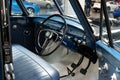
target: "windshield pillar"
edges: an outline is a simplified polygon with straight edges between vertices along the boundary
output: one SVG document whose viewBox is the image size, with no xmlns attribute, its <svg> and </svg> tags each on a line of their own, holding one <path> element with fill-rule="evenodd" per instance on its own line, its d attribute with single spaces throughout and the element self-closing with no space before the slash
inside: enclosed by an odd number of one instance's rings
<svg viewBox="0 0 120 80">
<path fill-rule="evenodd" d="M 96 43 L 95 36 L 93 34 L 92 28 L 91 28 L 89 23 L 86 17 L 80 4 L 79 5 L 79 0 L 69 0 L 77 16 L 79 21 L 80 21 L 82 26 L 83 26 L 85 32 L 86 38 L 87 38 L 91 41 L 88 42 L 88 44 L 90 47 L 95 49 L 95 41 Z"/>
<path fill-rule="evenodd" d="M 57 1 L 55 0 L 53 0 L 60 13 L 62 16 L 63 14 L 63 9 L 61 8 L 60 7 Z"/>
</svg>

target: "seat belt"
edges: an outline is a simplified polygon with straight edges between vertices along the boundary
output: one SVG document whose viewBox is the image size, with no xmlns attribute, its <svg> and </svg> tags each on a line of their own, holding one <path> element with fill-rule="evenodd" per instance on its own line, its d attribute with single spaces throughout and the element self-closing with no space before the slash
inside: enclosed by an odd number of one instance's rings
<svg viewBox="0 0 120 80">
<path fill-rule="evenodd" d="M 0 24 L 0 58 L 1 60 L 0 61 L 2 62 L 1 65 L 2 65 L 1 69 L 3 69 L 1 74 L 2 74 L 1 78 L 3 79 L 0 79 L 1 80 L 15 80 L 15 75 L 14 74 L 13 67 L 12 52 L 11 45 L 10 30 L 10 21 L 9 16 L 8 5 L 8 1 L 10 0 L 0 0 L 0 11 L 1 9 L 0 15 L 1 19 Z"/>
</svg>

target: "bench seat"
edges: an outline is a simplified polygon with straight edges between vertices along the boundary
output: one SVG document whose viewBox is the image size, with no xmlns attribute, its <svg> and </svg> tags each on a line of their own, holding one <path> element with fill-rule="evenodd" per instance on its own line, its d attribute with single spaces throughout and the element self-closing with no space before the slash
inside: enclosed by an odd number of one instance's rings
<svg viewBox="0 0 120 80">
<path fill-rule="evenodd" d="M 19 45 L 13 45 L 12 48 L 13 56 L 13 60 L 14 64 L 13 62 L 15 76 L 15 80 L 59 80 L 59 74 L 57 70 L 56 70 L 48 63 L 39 56 L 30 51 L 23 47 Z"/>
</svg>

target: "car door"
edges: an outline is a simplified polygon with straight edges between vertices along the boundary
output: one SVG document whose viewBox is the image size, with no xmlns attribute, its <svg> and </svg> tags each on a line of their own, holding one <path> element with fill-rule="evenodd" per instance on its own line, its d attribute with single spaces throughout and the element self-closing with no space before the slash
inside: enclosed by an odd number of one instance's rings
<svg viewBox="0 0 120 80">
<path fill-rule="evenodd" d="M 103 9 L 99 15 L 101 14 L 100 18 L 99 18 L 101 21 L 99 25 L 98 24 L 99 31 L 96 33 L 99 33 L 99 38 L 96 42 L 96 51 L 98 55 L 99 59 L 99 80 L 119 80 L 120 78 L 120 73 L 119 75 L 120 69 L 120 44 L 119 46 L 120 42 L 120 36 L 119 38 L 120 34 L 119 36 L 120 33 L 119 20 L 117 20 L 112 17 L 112 13 L 106 10 L 108 9 L 104 8 L 106 7 L 106 2 L 102 0 L 102 2 L 101 2 L 103 6 L 102 5 Z M 103 20 L 102 21 L 103 15 L 105 19 L 104 21 L 103 23 Z M 110 23 L 110 22 L 112 22 L 111 26 Z M 104 22 L 105 22 L 104 26 L 103 24 Z"/>
<path fill-rule="evenodd" d="M 105 80 L 114 79 L 118 80 L 117 79 L 119 80 L 120 78 L 120 73 L 119 75 L 120 69 L 120 40 L 119 42 L 120 36 L 119 38 L 120 34 L 119 36 L 120 32 L 120 30 L 118 26 L 117 27 L 114 25 L 112 25 L 110 29 L 111 30 L 107 30 L 107 29 L 105 26 L 102 30 L 101 28 L 101 31 L 105 31 L 106 32 L 102 32 L 101 39 L 96 42 L 96 50 L 98 54 L 99 58 L 99 80 Z M 111 37 L 107 35 L 110 35 L 111 33 Z"/>
<path fill-rule="evenodd" d="M 83 25 L 82 25 L 84 29 L 88 37 L 89 34 L 89 37 L 93 38 L 90 42 L 94 47 L 94 40 L 92 43 L 92 41 L 95 37 L 96 42 L 95 40 L 95 49 L 97 53 L 98 57 L 99 65 L 98 69 L 99 74 L 99 78 L 97 79 L 102 80 L 119 80 L 120 78 L 120 49 L 120 27 L 119 20 L 115 20 L 112 16 L 109 15 L 113 15 L 111 13 L 107 11 L 106 6 L 106 2 L 103 0 L 101 0 L 102 6 L 103 4 L 102 8 L 103 8 L 101 12 L 98 15 L 102 14 L 99 18 L 101 22 L 97 25 L 91 24 L 91 28 L 92 28 L 94 33 L 92 34 L 93 33 L 89 33 L 93 31 L 89 29 L 90 26 L 86 23 L 87 21 L 83 19 L 85 19 L 85 15 L 82 15 L 81 11 L 78 10 L 82 8 L 77 4 L 79 2 L 77 1 L 70 0 L 75 9 L 77 15 L 81 23 L 82 24 L 83 22 Z M 112 25 L 110 25 L 110 20 L 112 21 Z M 105 20 L 103 21 L 103 15 Z M 99 36 L 97 36 L 97 33 L 99 33 Z M 106 23 L 103 25 L 104 21 Z M 73 5 L 77 5 L 76 7 Z M 86 18 L 89 19 L 89 17 Z M 91 35 L 95 34 L 94 35 L 94 36 Z M 78 6 L 79 6 L 78 8 L 77 6 Z"/>
</svg>

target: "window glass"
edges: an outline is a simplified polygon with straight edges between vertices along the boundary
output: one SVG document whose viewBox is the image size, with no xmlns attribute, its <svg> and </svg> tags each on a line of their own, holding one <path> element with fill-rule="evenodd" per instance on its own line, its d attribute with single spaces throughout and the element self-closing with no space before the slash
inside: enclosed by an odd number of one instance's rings
<svg viewBox="0 0 120 80">
<path fill-rule="evenodd" d="M 32 4 L 33 2 L 33 7 L 31 4 L 31 8 L 26 7 L 26 9 L 27 9 L 29 13 L 34 13 L 34 16 L 40 15 L 45 14 L 43 15 L 48 14 L 59 14 L 59 12 L 56 6 L 55 7 L 55 2 L 54 4 L 53 0 L 26 0 L 27 3 Z"/>
<path fill-rule="evenodd" d="M 30 15 L 39 15 L 39 13 L 40 9 L 38 5 L 34 3 L 26 1 L 27 0 L 22 0 L 24 6 Z M 23 13 L 21 9 L 17 3 L 16 0 L 12 0 L 11 13 L 11 15 L 22 15 Z M 8 4 L 9 3 L 10 6 L 10 0 L 9 0 Z"/>
<path fill-rule="evenodd" d="M 114 47 L 115 45 L 119 45 L 120 47 L 120 21 L 119 16 L 120 18 L 120 13 L 119 2 L 113 1 L 106 1 L 107 9 L 109 20 L 110 27 L 111 31 L 112 41 L 113 39 L 113 43 Z M 105 42 L 109 42 L 109 41 L 107 33 L 106 26 L 105 28 L 103 24 L 103 27 L 102 32 L 103 30 L 102 34 L 103 36 L 103 40 L 107 41 Z M 105 20 L 102 21 L 105 22 Z"/>
<path fill-rule="evenodd" d="M 60 12 L 59 12 L 58 8 L 56 6 L 53 0 L 26 0 L 27 2 L 36 4 L 36 7 L 39 6 L 40 9 L 39 9 L 39 15 L 41 15 L 44 14 L 45 15 L 45 14 L 60 14 Z M 75 17 L 76 18 L 75 14 L 68 0 L 56 0 L 57 4 L 59 5 L 60 8 L 60 7 L 64 15 L 71 16 L 71 17 Z M 32 10 L 28 10 L 28 11 L 32 11 Z M 36 9 L 36 12 L 38 12 Z M 36 8 L 37 9 L 37 8 Z M 34 10 L 35 11 L 35 10 Z"/>
<path fill-rule="evenodd" d="M 22 0 L 23 2 L 23 4 L 26 9 L 30 15 L 34 16 L 45 15 L 60 14 L 60 13 L 53 0 Z M 56 0 L 57 3 L 62 11 L 63 14 L 69 16 L 76 18 L 77 18 L 74 11 L 73 10 L 69 2 L 69 0 Z M 22 15 L 22 12 L 17 3 L 16 0 L 12 0 L 12 15 L 17 15 L 15 14 L 19 15 Z"/>
<path fill-rule="evenodd" d="M 110 29 L 113 42 L 113 46 L 116 46 L 117 44 L 117 47 L 120 46 L 120 2 L 116 0 L 106 0 L 106 7 L 109 20 Z M 100 27 L 100 17 L 101 9 L 100 11 L 101 6 L 100 2 L 96 0 L 97 1 L 93 0 L 92 0 L 90 8 L 90 13 L 88 9 L 89 15 L 86 13 L 86 17 L 92 20 L 92 23 L 96 26 L 93 26 L 95 31 L 94 31 L 96 36 L 99 36 L 100 34 L 100 30 L 101 28 L 102 34 L 102 36 L 101 37 L 103 41 L 104 42 L 109 44 L 109 41 L 108 34 L 105 22 L 105 18 L 104 14 L 102 15 L 103 19 L 102 22 L 102 26 Z M 89 7 L 87 6 L 86 6 L 85 9 L 86 12 Z M 85 0 L 88 1 L 90 0 Z"/>
<path fill-rule="evenodd" d="M 11 13 L 11 15 L 21 15 L 22 13 L 22 12 L 16 1 L 17 0 L 12 0 Z M 10 0 L 9 1 L 8 3 L 10 7 Z"/>
</svg>

